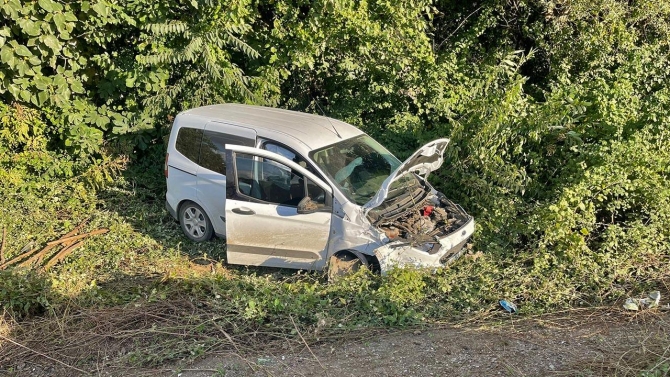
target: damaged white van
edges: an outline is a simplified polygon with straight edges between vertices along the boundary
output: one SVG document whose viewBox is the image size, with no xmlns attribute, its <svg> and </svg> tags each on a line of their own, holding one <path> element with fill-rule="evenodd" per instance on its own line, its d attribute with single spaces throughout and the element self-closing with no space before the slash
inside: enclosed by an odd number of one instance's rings
<svg viewBox="0 0 670 377">
<path fill-rule="evenodd" d="M 335 119 L 310 114 L 264 107 L 233 104 L 224 104 L 197 108 L 182 112 L 175 118 L 169 141 L 165 164 L 165 174 L 167 181 L 166 208 L 179 222 L 186 236 L 194 241 L 205 241 L 216 235 L 226 239 L 227 263 L 249 265 L 318 270 L 328 269 L 331 277 L 366 266 L 384 273 L 395 266 L 438 267 L 457 259 L 474 230 L 474 219 L 459 206 L 434 189 L 425 178 L 441 166 L 448 139 L 437 139 L 422 147 L 403 163 L 372 138 L 353 126 Z"/>
</svg>

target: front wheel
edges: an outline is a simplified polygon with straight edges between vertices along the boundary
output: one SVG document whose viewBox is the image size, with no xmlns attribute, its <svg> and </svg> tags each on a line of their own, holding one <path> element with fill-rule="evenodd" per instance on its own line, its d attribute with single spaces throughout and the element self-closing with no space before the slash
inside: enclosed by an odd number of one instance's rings
<svg viewBox="0 0 670 377">
<path fill-rule="evenodd" d="M 198 204 L 191 202 L 186 202 L 180 207 L 179 216 L 179 220 L 183 231 L 186 236 L 193 241 L 198 242 L 206 241 L 212 238 L 213 234 L 213 227 L 206 213 Z"/>
</svg>

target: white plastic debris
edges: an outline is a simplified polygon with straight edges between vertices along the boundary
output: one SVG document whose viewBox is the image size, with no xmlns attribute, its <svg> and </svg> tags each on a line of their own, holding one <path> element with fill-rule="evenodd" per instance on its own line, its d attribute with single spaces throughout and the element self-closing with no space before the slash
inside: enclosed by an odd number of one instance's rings
<svg viewBox="0 0 670 377">
<path fill-rule="evenodd" d="M 643 298 L 627 298 L 623 306 L 625 310 L 637 311 L 643 309 L 648 309 L 656 307 L 659 305 L 661 295 L 659 291 L 654 291 L 649 293 L 647 297 Z"/>
<path fill-rule="evenodd" d="M 625 310 L 638 311 L 639 309 L 639 307 L 637 303 L 639 299 L 627 298 L 623 306 Z"/>
</svg>

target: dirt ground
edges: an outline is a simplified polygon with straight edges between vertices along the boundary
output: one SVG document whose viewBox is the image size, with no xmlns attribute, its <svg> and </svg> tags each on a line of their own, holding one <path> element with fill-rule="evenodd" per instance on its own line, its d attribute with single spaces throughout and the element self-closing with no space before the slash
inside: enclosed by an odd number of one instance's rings
<svg viewBox="0 0 670 377">
<path fill-rule="evenodd" d="M 670 314 L 658 312 L 643 313 L 635 315 L 620 310 L 580 312 L 573 311 L 551 317 L 519 320 L 507 315 L 481 325 L 475 324 L 425 328 L 406 331 L 372 334 L 358 339 L 324 343 L 292 350 L 288 346 L 254 355 L 221 354 L 213 355 L 189 365 L 175 366 L 166 376 L 192 377 L 215 376 L 442 376 L 590 376 L 639 375 L 640 370 L 652 368 L 660 361 L 670 357 Z"/>
<path fill-rule="evenodd" d="M 574 310 L 531 318 L 522 318 L 501 312 L 492 314 L 463 323 L 399 330 L 362 329 L 358 332 L 324 335 L 316 343 L 314 334 L 304 334 L 311 342 L 301 342 L 303 334 L 268 344 L 234 344 L 242 353 L 210 354 L 191 363 L 182 362 L 151 369 L 115 368 L 101 363 L 93 366 L 83 360 L 76 364 L 87 371 L 73 367 L 77 355 L 61 359 L 70 363 L 69 367 L 53 357 L 34 355 L 10 366 L 0 356 L 0 376 L 24 376 L 39 377 L 88 375 L 97 376 L 162 376 L 166 377 L 243 376 L 545 376 L 639 376 L 641 371 L 650 369 L 653 377 L 663 376 L 670 363 L 670 312 L 654 309 L 638 313 L 626 311 L 620 308 Z M 220 349 L 232 349 L 231 345 L 222 336 Z M 105 353 L 104 349 L 95 349 L 93 353 Z"/>
</svg>

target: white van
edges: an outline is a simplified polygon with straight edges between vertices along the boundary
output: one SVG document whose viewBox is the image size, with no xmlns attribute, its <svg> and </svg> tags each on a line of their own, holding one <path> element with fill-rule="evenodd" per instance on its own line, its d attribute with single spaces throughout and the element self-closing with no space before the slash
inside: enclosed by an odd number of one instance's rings
<svg viewBox="0 0 670 377">
<path fill-rule="evenodd" d="M 226 238 L 228 263 L 237 264 L 317 270 L 329 267 L 329 275 L 339 275 L 364 265 L 384 272 L 395 266 L 438 267 L 455 260 L 474 231 L 474 220 L 459 206 L 434 189 L 426 179 L 428 174 L 441 166 L 448 139 L 439 139 L 426 144 L 403 163 L 372 138 L 353 126 L 335 119 L 309 114 L 272 108 L 233 104 L 224 104 L 197 108 L 182 112 L 175 118 L 169 141 L 165 164 L 167 184 L 166 208 L 179 221 L 186 236 L 194 241 L 206 241 L 214 235 Z"/>
</svg>

